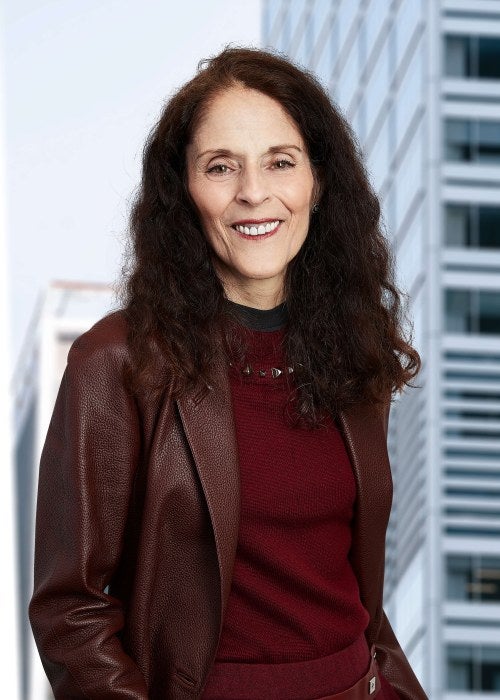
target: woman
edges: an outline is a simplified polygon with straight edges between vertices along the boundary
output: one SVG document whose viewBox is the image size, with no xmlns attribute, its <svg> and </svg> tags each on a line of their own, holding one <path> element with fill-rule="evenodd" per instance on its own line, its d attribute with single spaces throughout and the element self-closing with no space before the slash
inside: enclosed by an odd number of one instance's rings
<svg viewBox="0 0 500 700">
<path fill-rule="evenodd" d="M 253 49 L 227 49 L 210 61 L 169 101 L 145 148 L 142 184 L 132 214 L 133 251 L 124 289 L 123 308 L 105 317 L 72 344 L 41 459 L 36 528 L 35 584 L 29 619 L 56 698 L 216 699 L 397 698 L 412 700 L 426 697 L 400 648 L 382 608 L 385 533 L 393 496 L 386 441 L 391 392 L 402 389 L 419 370 L 419 356 L 401 335 L 399 296 L 391 280 L 388 247 L 379 230 L 379 204 L 369 185 L 350 129 L 314 78 L 277 55 Z"/>
</svg>

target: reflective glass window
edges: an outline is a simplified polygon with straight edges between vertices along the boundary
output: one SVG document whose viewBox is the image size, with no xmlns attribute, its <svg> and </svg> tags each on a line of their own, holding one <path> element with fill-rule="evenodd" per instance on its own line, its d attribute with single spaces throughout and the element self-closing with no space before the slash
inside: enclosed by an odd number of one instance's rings
<svg viewBox="0 0 500 700">
<path fill-rule="evenodd" d="M 500 78 L 500 37 L 479 37 L 478 42 L 477 71 L 478 78 L 488 78 L 493 79 Z"/>
<path fill-rule="evenodd" d="M 477 315 L 476 322 L 477 332 L 484 334 L 500 334 L 500 292 L 494 291 L 481 291 L 477 293 Z"/>
<path fill-rule="evenodd" d="M 467 333 L 471 332 L 470 292 L 466 290 L 448 289 L 445 294 L 445 323 L 447 332 L 456 333 Z"/>
<path fill-rule="evenodd" d="M 500 162 L 500 122 L 486 121 L 478 121 L 476 124 L 476 145 L 477 160 L 483 162 Z"/>
<path fill-rule="evenodd" d="M 447 686 L 449 690 L 474 691 L 500 691 L 500 646 L 494 645 L 450 644 L 447 648 Z"/>
<path fill-rule="evenodd" d="M 445 134 L 446 144 L 445 155 L 447 160 L 454 161 L 471 161 L 472 146 L 471 125 L 469 121 L 465 120 L 448 119 L 445 123 Z"/>
<path fill-rule="evenodd" d="M 500 37 L 488 37 L 449 35 L 445 37 L 445 72 L 446 76 L 464 78 L 500 79 Z"/>
<path fill-rule="evenodd" d="M 444 128 L 445 148 L 445 156 L 447 160 L 457 162 L 475 162 L 488 164 L 493 163 L 500 163 L 500 121 L 457 119 L 451 118 L 445 120 Z"/>
<path fill-rule="evenodd" d="M 459 247 L 471 247 L 500 249 L 500 206 L 490 205 L 462 204 L 448 204 L 445 211 L 445 245 Z"/>
<path fill-rule="evenodd" d="M 445 74 L 450 77 L 463 77 L 468 76 L 470 72 L 469 65 L 469 54 L 468 47 L 469 43 L 467 37 L 459 36 L 448 36 L 445 40 Z"/>
<path fill-rule="evenodd" d="M 496 334 L 500 334 L 500 291 L 480 290 L 446 289 L 445 294 L 445 325 L 446 331 L 451 333 Z"/>
<path fill-rule="evenodd" d="M 471 208 L 466 205 L 454 205 L 446 205 L 445 220 L 445 245 L 455 247 L 467 247 L 471 245 Z"/>
<path fill-rule="evenodd" d="M 500 557 L 469 554 L 463 555 L 448 555 L 446 565 L 447 599 L 453 600 L 500 603 Z"/>
</svg>

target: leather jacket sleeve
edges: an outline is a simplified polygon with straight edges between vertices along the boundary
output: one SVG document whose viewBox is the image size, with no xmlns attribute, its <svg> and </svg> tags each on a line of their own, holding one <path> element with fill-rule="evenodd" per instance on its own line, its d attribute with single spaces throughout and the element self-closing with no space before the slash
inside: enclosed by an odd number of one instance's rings
<svg viewBox="0 0 500 700">
<path fill-rule="evenodd" d="M 429 700 L 415 675 L 404 653 L 401 648 L 384 611 L 383 610 L 379 634 L 375 643 L 377 663 L 383 675 L 397 693 L 401 700 Z"/>
<path fill-rule="evenodd" d="M 125 391 L 121 377 L 124 350 L 109 344 L 89 342 L 85 334 L 72 343 L 40 461 L 35 541 L 34 590 L 29 607 L 29 618 L 42 662 L 56 699 L 78 698 L 148 700 L 146 683 L 138 666 L 123 648 L 119 638 L 125 619 L 121 602 L 104 591 L 119 562 L 128 507 L 140 445 L 138 419 L 134 401 Z"/>
</svg>

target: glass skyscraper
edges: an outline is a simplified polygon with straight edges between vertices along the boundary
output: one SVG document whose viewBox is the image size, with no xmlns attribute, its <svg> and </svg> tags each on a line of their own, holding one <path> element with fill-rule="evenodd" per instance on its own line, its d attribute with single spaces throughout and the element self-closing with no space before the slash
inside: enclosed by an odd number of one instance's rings
<svg viewBox="0 0 500 700">
<path fill-rule="evenodd" d="M 265 0 L 263 7 L 263 46 L 278 49 L 317 74 L 345 115 L 358 137 L 372 182 L 380 198 L 386 231 L 395 252 L 399 286 L 409 294 L 409 312 L 414 324 L 414 343 L 424 359 L 422 371 L 416 382 L 421 388 L 407 389 L 392 407 L 389 440 L 395 495 L 387 541 L 385 605 L 399 639 L 430 698 L 451 700 L 484 696 L 500 698 L 500 0 Z"/>
</svg>

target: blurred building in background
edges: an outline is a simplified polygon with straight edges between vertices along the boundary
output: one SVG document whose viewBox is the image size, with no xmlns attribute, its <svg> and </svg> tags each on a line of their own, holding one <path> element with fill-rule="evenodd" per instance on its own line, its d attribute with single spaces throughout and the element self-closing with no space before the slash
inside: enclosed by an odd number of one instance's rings
<svg viewBox="0 0 500 700">
<path fill-rule="evenodd" d="M 10 321 L 9 308 L 9 271 L 7 261 L 8 250 L 7 231 L 6 163 L 5 111 L 6 99 L 4 85 L 4 72 L 0 67 L 0 327 L 1 331 L 0 336 L 0 462 L 2 466 L 0 480 L 0 559 L 3 565 L 0 602 L 0 618 L 2 622 L 3 635 L 0 641 L 0 652 L 3 694 L 11 700 L 21 700 L 20 692 L 21 674 L 21 654 L 18 633 L 17 617 L 18 581 L 16 562 L 17 551 L 15 526 L 16 506 L 14 495 L 14 484 L 15 476 L 13 460 L 12 419 L 12 408 L 9 393 L 9 371 L 11 359 L 7 329 Z M 0 13 L 0 57 L 3 53 L 4 36 Z"/>
<path fill-rule="evenodd" d="M 26 700 L 48 700 L 53 697 L 31 631 L 27 610 L 33 587 L 33 540 L 39 460 L 59 386 L 66 364 L 68 350 L 75 338 L 84 332 L 111 309 L 113 298 L 113 291 L 108 285 L 65 282 L 54 282 L 46 291 L 35 310 L 19 359 L 13 380 L 12 389 L 14 401 L 14 436 L 17 511 L 19 603 L 18 609 L 19 621 L 18 625 L 22 656 L 22 678 L 21 699 Z"/>
<path fill-rule="evenodd" d="M 263 7 L 263 46 L 277 48 L 313 71 L 322 80 L 356 132 L 373 183 L 381 201 L 386 228 L 397 259 L 399 285 L 410 294 L 410 315 L 414 322 L 414 342 L 424 361 L 417 383 L 423 388 L 408 390 L 392 407 L 389 443 L 394 479 L 394 504 L 387 540 L 386 609 L 409 659 L 431 700 L 500 696 L 500 0 L 265 0 Z"/>
</svg>

